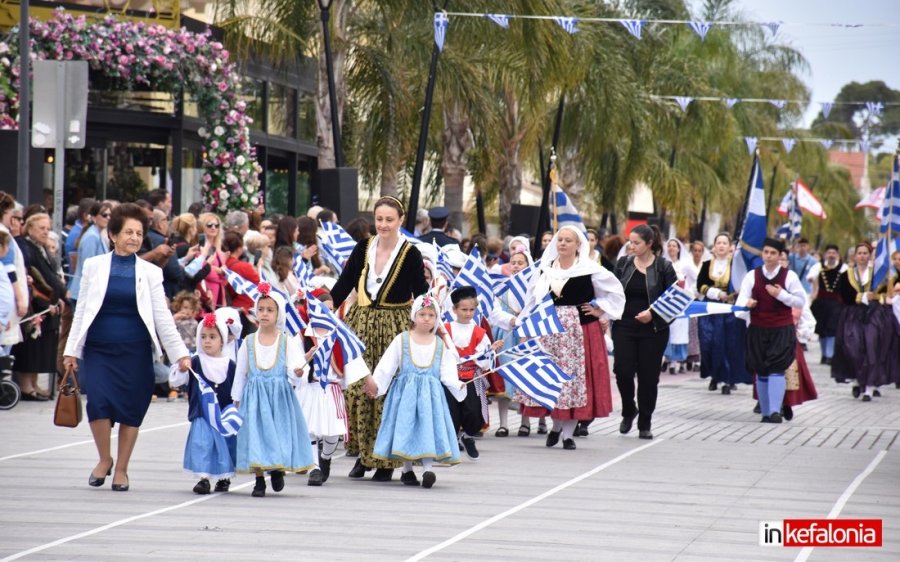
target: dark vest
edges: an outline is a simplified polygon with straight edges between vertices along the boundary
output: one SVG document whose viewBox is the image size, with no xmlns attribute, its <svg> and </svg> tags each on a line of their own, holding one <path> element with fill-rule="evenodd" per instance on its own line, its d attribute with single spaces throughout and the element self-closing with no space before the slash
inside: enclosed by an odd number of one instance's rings
<svg viewBox="0 0 900 562">
<path fill-rule="evenodd" d="M 794 322 L 791 308 L 769 294 L 765 287 L 767 285 L 780 285 L 784 290 L 787 273 L 787 269 L 782 267 L 774 279 L 768 280 L 763 273 L 763 266 L 754 269 L 754 284 L 751 297 L 757 301 L 756 307 L 750 311 L 752 325 L 765 328 L 774 328 L 792 326 Z"/>
<path fill-rule="evenodd" d="M 562 288 L 561 295 L 557 295 L 551 291 L 550 294 L 555 306 L 573 306 L 578 307 L 579 320 L 581 325 L 588 324 L 599 320 L 596 316 L 586 315 L 580 310 L 580 305 L 588 303 L 594 298 L 593 286 L 592 282 L 591 275 L 584 275 L 570 278 Z"/>
<path fill-rule="evenodd" d="M 232 403 L 231 392 L 235 374 L 235 364 L 233 361 L 229 363 L 227 378 L 221 383 L 214 383 L 207 379 L 203 373 L 199 358 L 196 354 L 192 359 L 192 368 L 204 381 L 207 384 L 215 390 L 220 409 Z M 189 374 L 187 386 L 188 402 L 188 420 L 192 421 L 197 418 L 202 416 L 201 409 L 201 392 L 196 378 L 191 374 Z"/>
</svg>

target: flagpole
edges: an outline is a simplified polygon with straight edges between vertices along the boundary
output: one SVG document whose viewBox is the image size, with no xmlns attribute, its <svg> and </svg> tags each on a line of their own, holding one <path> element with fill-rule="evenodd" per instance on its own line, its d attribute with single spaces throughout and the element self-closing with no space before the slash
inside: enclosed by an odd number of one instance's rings
<svg viewBox="0 0 900 562">
<path fill-rule="evenodd" d="M 557 207 L 556 200 L 556 191 L 558 180 L 556 170 L 556 164 L 557 156 L 555 151 L 555 147 L 551 147 L 550 163 L 549 167 L 550 187 L 551 219 L 551 230 L 555 233 L 558 229 Z"/>
<path fill-rule="evenodd" d="M 540 249 L 541 236 L 545 228 L 549 227 L 550 223 L 548 216 L 550 208 L 550 197 L 552 194 L 552 187 L 550 185 L 549 168 L 546 176 L 542 176 L 542 200 L 537 223 L 537 227 L 534 244 L 534 250 Z M 554 148 L 559 145 L 559 139 L 561 131 L 562 119 L 565 103 L 565 94 L 563 93 L 560 98 L 556 116 L 552 143 L 550 147 Z M 532 253 L 536 258 L 540 255 L 536 251 Z"/>
<path fill-rule="evenodd" d="M 735 240 L 739 243 L 742 236 L 743 224 L 752 191 L 754 184 L 753 178 L 757 163 L 759 159 L 759 148 L 757 147 L 754 151 L 754 156 L 748 181 L 748 184 L 744 200 L 738 217 L 736 221 L 735 236 Z"/>
</svg>

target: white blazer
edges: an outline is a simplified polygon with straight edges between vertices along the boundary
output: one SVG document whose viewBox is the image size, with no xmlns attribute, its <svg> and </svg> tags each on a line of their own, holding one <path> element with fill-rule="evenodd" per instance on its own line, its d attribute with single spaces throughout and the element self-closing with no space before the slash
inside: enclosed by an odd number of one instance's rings
<svg viewBox="0 0 900 562">
<path fill-rule="evenodd" d="M 163 276 L 161 268 L 137 257 L 135 274 L 136 280 L 136 295 L 138 312 L 152 339 L 157 358 L 162 356 L 161 341 L 172 362 L 189 356 L 189 352 L 178 332 L 172 315 L 167 305 L 163 288 Z M 99 312 L 104 300 L 109 278 L 113 252 L 92 257 L 84 261 L 81 286 L 71 329 L 65 348 L 64 355 L 81 358 L 84 345 L 89 328 Z"/>
</svg>

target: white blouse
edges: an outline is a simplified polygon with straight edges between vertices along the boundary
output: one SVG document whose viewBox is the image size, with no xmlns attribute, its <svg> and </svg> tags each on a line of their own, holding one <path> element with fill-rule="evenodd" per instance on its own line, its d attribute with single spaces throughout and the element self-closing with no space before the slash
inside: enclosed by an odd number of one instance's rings
<svg viewBox="0 0 900 562">
<path fill-rule="evenodd" d="M 384 395 L 387 391 L 394 376 L 399 372 L 403 357 L 403 335 L 409 332 L 405 332 L 396 336 L 386 350 L 373 373 L 373 377 L 378 387 L 378 396 Z M 458 401 L 462 401 L 466 395 L 465 385 L 459 380 L 457 368 L 457 356 L 454 349 L 444 348 L 440 368 L 440 377 L 441 381 Z M 423 345 L 415 343 L 410 335 L 409 341 L 410 353 L 413 363 L 419 366 L 431 365 L 436 353 L 435 345 L 447 345 L 435 336 L 432 343 Z"/>
<path fill-rule="evenodd" d="M 246 339 L 253 338 L 255 345 L 256 360 L 259 365 L 265 366 L 274 365 L 281 339 L 286 337 L 286 354 L 285 358 L 286 368 L 285 375 L 292 384 L 296 378 L 306 376 L 308 369 L 301 341 L 295 337 L 282 333 L 273 345 L 262 345 L 258 339 L 258 333 L 254 333 Z M 245 340 L 237 354 L 235 377 L 232 388 L 232 399 L 238 401 L 242 399 L 243 392 L 250 369 L 248 348 L 249 342 Z M 294 373 L 298 369 L 302 371 L 298 374 Z"/>
<path fill-rule="evenodd" d="M 468 346 L 476 325 L 473 323 L 464 324 L 454 321 L 449 323 L 452 336 L 453 344 L 458 348 L 464 348 Z M 476 345 L 474 354 L 477 355 L 486 351 L 491 345 L 490 340 L 486 333 Z M 479 368 L 486 370 L 491 368 L 491 362 L 488 360 L 475 361 Z"/>
<path fill-rule="evenodd" d="M 381 272 L 377 272 L 375 267 L 378 243 L 380 238 L 377 234 L 370 244 L 367 252 L 368 272 L 366 282 L 366 290 L 373 301 L 378 298 L 378 294 L 384 284 L 387 280 L 387 275 L 390 271 L 398 255 L 404 241 L 402 237 L 398 237 L 397 242 L 390 255 Z"/>
</svg>

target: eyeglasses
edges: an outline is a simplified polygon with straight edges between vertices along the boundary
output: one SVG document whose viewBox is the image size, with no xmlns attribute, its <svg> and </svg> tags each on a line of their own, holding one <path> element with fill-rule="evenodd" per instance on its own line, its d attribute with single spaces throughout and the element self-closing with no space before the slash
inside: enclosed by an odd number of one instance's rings
<svg viewBox="0 0 900 562">
<path fill-rule="evenodd" d="M 218 223 L 206 223 L 206 228 L 214 229 L 218 229 L 220 226 L 220 224 Z"/>
</svg>

